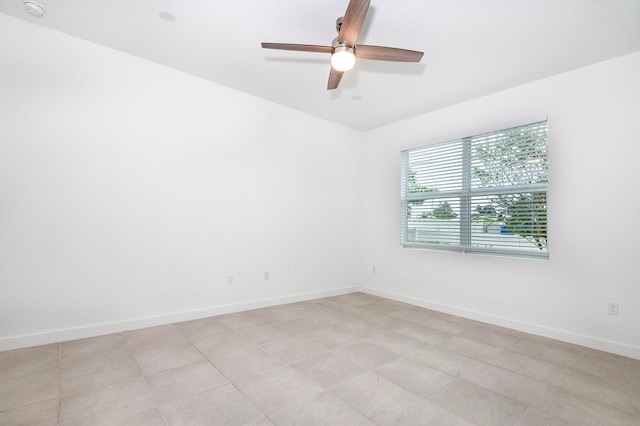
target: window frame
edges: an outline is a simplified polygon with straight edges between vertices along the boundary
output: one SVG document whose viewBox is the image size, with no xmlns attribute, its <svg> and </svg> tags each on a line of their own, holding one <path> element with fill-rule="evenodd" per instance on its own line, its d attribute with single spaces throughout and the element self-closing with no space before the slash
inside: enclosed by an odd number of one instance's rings
<svg viewBox="0 0 640 426">
<path fill-rule="evenodd" d="M 433 144 L 416 147 L 401 151 L 401 220 L 400 245 L 404 248 L 416 248 L 429 250 L 497 255 L 545 259 L 549 259 L 548 239 L 548 120 L 544 119 L 536 122 Z M 544 139 L 544 157 L 541 157 L 546 173 L 544 182 L 486 187 L 480 188 L 472 186 L 473 172 L 473 141 L 484 140 L 496 135 L 503 135 L 520 130 L 537 129 L 544 128 L 537 136 L 537 144 Z M 472 228 L 474 224 L 472 205 L 480 196 L 492 201 L 491 197 L 503 197 L 511 195 L 535 199 L 543 194 L 544 203 L 526 204 L 527 212 L 531 211 L 542 206 L 544 218 L 542 225 L 534 229 L 544 229 L 544 248 L 536 248 L 490 247 L 474 245 Z M 461 143 L 461 174 L 459 182 L 451 181 L 460 184 L 457 189 L 435 190 L 431 189 L 421 192 L 409 192 L 409 174 L 413 174 L 414 185 L 416 185 L 416 171 L 411 168 L 409 162 L 409 154 L 417 152 L 423 153 L 445 149 L 448 143 L 453 147 Z M 457 244 L 452 244 L 443 239 L 430 242 L 421 242 L 409 239 L 410 227 L 411 205 L 421 205 L 426 201 L 436 201 L 448 199 L 459 199 L 459 240 Z M 509 143 L 517 139 L 503 138 Z M 440 156 L 453 155 L 440 152 Z M 515 232 L 521 238 L 527 238 Z M 415 235 L 419 232 L 414 228 Z M 481 145 L 480 141 L 475 145 Z"/>
</svg>

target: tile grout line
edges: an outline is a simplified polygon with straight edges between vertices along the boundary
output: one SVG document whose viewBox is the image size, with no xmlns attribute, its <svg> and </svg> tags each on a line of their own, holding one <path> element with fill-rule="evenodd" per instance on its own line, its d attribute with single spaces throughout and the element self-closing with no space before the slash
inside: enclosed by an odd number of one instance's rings
<svg viewBox="0 0 640 426">
<path fill-rule="evenodd" d="M 61 408 L 61 354 L 62 342 L 59 342 L 58 355 L 58 367 L 57 371 L 58 375 L 57 380 L 58 378 L 58 390 L 57 394 L 58 398 L 57 409 L 57 425 L 60 426 Z"/>
<path fill-rule="evenodd" d="M 231 385 L 245 398 L 261 413 L 263 417 L 268 418 L 267 414 L 263 410 L 256 406 L 250 398 L 242 392 L 232 380 L 215 366 L 211 360 L 200 350 L 182 330 L 173 323 L 172 325 L 184 336 L 187 340 L 215 370 L 227 380 L 229 385 Z M 176 400 L 177 401 L 181 400 L 201 394 L 205 392 L 225 386 L 225 384 L 214 387 Z M 242 352 L 243 351 L 238 351 L 235 353 Z M 195 363 L 187 364 L 185 365 L 190 365 Z M 259 418 L 250 421 L 258 420 Z M 168 423 L 164 422 L 168 425 Z"/>
<path fill-rule="evenodd" d="M 148 383 L 146 378 L 141 369 L 135 357 L 135 354 L 132 347 L 128 344 L 123 332 L 118 333 L 118 334 L 129 351 L 132 358 L 135 363 L 140 375 L 142 378 L 149 392 L 152 397 L 154 404 L 160 415 L 165 425 L 168 426 L 168 423 L 164 415 L 160 409 L 159 405 Z"/>
</svg>

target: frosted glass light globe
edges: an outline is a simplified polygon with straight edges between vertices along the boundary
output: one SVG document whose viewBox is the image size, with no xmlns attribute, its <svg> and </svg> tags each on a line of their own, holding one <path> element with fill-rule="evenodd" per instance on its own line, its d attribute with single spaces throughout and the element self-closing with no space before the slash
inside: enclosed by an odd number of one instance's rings
<svg viewBox="0 0 640 426">
<path fill-rule="evenodd" d="M 352 48 L 344 46 L 339 46 L 334 49 L 334 52 L 331 57 L 331 64 L 334 69 L 341 72 L 348 71 L 352 69 L 355 64 L 356 58 Z"/>
</svg>

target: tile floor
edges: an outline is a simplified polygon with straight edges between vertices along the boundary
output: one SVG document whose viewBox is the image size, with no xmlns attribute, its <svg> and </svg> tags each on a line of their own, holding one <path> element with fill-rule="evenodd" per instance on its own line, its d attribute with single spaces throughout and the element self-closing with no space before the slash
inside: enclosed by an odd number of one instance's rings
<svg viewBox="0 0 640 426">
<path fill-rule="evenodd" d="M 640 425 L 640 361 L 506 329 L 360 293 L 339 296 L 45 346 L 0 353 L 0 425 L 419 425 Z"/>
</svg>

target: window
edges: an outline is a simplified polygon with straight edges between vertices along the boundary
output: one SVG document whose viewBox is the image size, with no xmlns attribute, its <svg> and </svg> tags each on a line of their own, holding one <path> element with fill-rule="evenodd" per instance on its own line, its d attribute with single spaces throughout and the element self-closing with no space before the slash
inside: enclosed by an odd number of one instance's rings
<svg viewBox="0 0 640 426">
<path fill-rule="evenodd" d="M 547 186 L 548 180 L 547 121 L 527 125 L 408 150 L 402 152 L 401 183 L 401 246 L 465 252 L 474 252 L 539 257 L 548 257 L 547 238 Z"/>
</svg>

